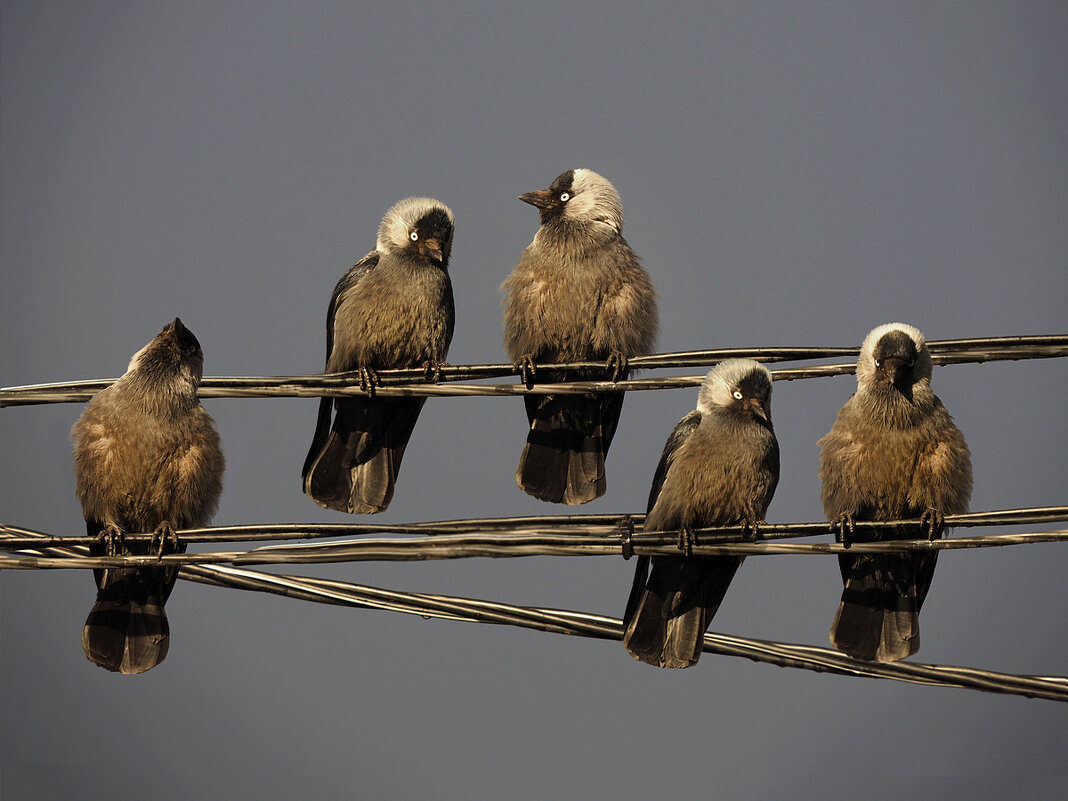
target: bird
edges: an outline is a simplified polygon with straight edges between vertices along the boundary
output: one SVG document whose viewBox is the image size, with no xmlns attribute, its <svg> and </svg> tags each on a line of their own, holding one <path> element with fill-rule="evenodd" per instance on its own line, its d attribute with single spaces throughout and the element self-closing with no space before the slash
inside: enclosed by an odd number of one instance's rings
<svg viewBox="0 0 1068 801">
<path fill-rule="evenodd" d="M 911 535 L 893 528 L 853 531 L 853 521 L 881 521 L 921 518 L 931 540 L 942 536 L 945 515 L 967 512 L 973 484 L 970 453 L 962 434 L 931 387 L 932 359 L 922 332 L 908 324 L 890 323 L 876 327 L 865 337 L 857 364 L 857 390 L 841 408 L 829 432 L 819 440 L 819 475 L 824 512 L 843 542 L 900 540 Z M 834 647 L 857 659 L 882 662 L 899 661 L 919 651 L 919 614 L 931 584 L 938 554 L 933 553 L 839 554 L 839 564 L 844 590 L 829 633 Z"/>
<path fill-rule="evenodd" d="M 367 397 L 321 398 L 314 437 L 302 469 L 302 491 L 324 508 L 354 514 L 373 514 L 386 510 L 392 499 L 401 461 L 425 399 L 418 397 L 375 397 L 379 369 L 423 367 L 429 381 L 440 378 L 454 330 L 455 312 L 451 280 L 448 270 L 455 220 L 449 208 L 439 201 L 424 197 L 408 197 L 394 204 L 382 218 L 375 247 L 346 272 L 337 283 L 330 300 L 326 323 L 326 374 L 357 370 Z"/>
<path fill-rule="evenodd" d="M 174 535 L 174 528 L 202 527 L 211 521 L 221 495 L 224 461 L 216 426 L 197 398 L 203 367 L 203 354 L 196 336 L 177 318 L 133 356 L 124 375 L 90 399 L 71 431 L 77 494 L 83 511 L 92 557 L 109 554 L 153 555 L 186 550 Z M 169 626 L 164 606 L 178 576 L 177 566 L 94 569 L 98 593 L 83 630 L 82 643 L 86 658 L 107 670 L 128 674 L 140 674 L 163 662 L 169 650 Z M 154 532 L 153 542 L 124 542 L 126 532 Z"/>
<path fill-rule="evenodd" d="M 622 234 L 623 219 L 620 195 L 607 179 L 588 169 L 571 169 L 558 176 L 548 188 L 519 195 L 519 199 L 539 208 L 541 225 L 501 288 L 504 294 L 503 322 L 505 349 L 526 385 L 539 375 L 551 382 L 565 378 L 559 371 L 538 368 L 538 364 L 604 360 L 611 380 L 626 378 L 628 358 L 652 353 L 658 330 L 657 298 L 650 278 Z M 524 395 L 529 431 L 516 473 L 517 485 L 525 492 L 543 501 L 573 505 L 589 502 L 606 492 L 605 459 L 617 427 L 624 397 L 620 391 L 578 394 Z M 598 377 L 599 371 L 586 371 L 572 377 L 583 379 Z"/>
<path fill-rule="evenodd" d="M 639 556 L 624 616 L 624 646 L 638 661 L 665 668 L 688 668 L 699 662 L 704 635 L 744 557 L 737 556 L 691 557 L 695 528 L 740 525 L 745 535 L 755 537 L 772 499 L 779 477 L 779 448 L 771 420 L 771 375 L 765 367 L 750 359 L 728 359 L 707 373 L 699 390 L 697 408 L 681 419 L 671 432 L 653 478 L 644 531 L 680 531 L 679 546 L 687 555 L 650 557 Z"/>
</svg>

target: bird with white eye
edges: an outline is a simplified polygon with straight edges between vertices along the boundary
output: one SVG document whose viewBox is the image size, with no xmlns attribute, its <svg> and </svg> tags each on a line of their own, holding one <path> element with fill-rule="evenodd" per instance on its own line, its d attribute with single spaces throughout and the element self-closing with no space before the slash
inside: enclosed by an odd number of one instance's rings
<svg viewBox="0 0 1068 801">
<path fill-rule="evenodd" d="M 560 174 L 547 189 L 524 193 L 519 199 L 539 209 L 541 226 L 502 287 L 505 294 L 503 320 L 506 350 L 523 382 L 601 379 L 604 371 L 590 370 L 569 374 L 546 369 L 545 364 L 603 360 L 609 379 L 626 378 L 628 358 L 653 352 L 658 325 L 656 298 L 650 278 L 621 233 L 623 218 L 620 197 L 610 181 L 587 169 L 573 169 Z M 583 504 L 606 492 L 605 459 L 617 427 L 624 398 L 622 391 L 573 395 L 524 395 L 529 434 L 515 475 L 518 486 L 531 496 L 554 503 Z"/>
<path fill-rule="evenodd" d="M 635 658 L 652 665 L 667 668 L 687 668 L 697 663 L 703 648 L 703 637 L 744 557 L 700 557 L 689 554 L 695 542 L 694 529 L 735 524 L 754 537 L 773 496 L 779 478 L 779 449 L 771 421 L 771 375 L 767 369 L 753 360 L 733 359 L 722 362 L 707 374 L 699 390 L 697 408 L 680 420 L 670 435 L 654 475 L 644 531 L 678 531 L 681 556 L 639 556 L 624 618 L 624 645 Z"/>
<path fill-rule="evenodd" d="M 829 433 L 820 439 L 819 474 L 824 512 L 847 547 L 852 541 L 886 541 L 914 536 L 895 528 L 855 531 L 853 522 L 922 518 L 931 539 L 943 536 L 944 515 L 966 512 L 973 484 L 970 454 L 963 436 L 931 387 L 932 359 L 921 331 L 900 322 L 877 326 L 865 337 L 857 364 L 857 391 L 842 407 Z M 840 554 L 839 563 L 844 589 L 830 632 L 831 643 L 854 658 L 887 662 L 903 659 L 919 651 L 919 613 L 932 583 L 937 552 L 886 554 Z"/>
<path fill-rule="evenodd" d="M 368 397 L 322 398 L 315 433 L 302 472 L 303 491 L 323 507 L 344 512 L 370 514 L 385 510 L 391 501 L 402 458 L 425 398 L 373 398 L 378 369 L 423 367 L 429 381 L 439 378 L 454 329 L 454 302 L 448 269 L 453 233 L 453 215 L 445 205 L 431 198 L 413 197 L 402 200 L 389 209 L 381 221 L 375 248 L 348 270 L 336 284 L 328 309 L 326 373 L 357 371 Z"/>
</svg>

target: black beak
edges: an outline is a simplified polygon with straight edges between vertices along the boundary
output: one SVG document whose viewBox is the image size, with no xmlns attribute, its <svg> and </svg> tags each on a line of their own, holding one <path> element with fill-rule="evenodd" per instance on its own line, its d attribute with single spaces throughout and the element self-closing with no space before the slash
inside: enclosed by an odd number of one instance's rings
<svg viewBox="0 0 1068 801">
<path fill-rule="evenodd" d="M 539 190 L 523 194 L 517 197 L 522 201 L 542 209 L 548 208 L 552 204 L 553 194 L 549 189 Z"/>
<path fill-rule="evenodd" d="M 431 237 L 422 241 L 421 249 L 425 255 L 427 255 L 435 261 L 439 263 L 443 262 L 443 255 L 439 239 Z"/>
</svg>

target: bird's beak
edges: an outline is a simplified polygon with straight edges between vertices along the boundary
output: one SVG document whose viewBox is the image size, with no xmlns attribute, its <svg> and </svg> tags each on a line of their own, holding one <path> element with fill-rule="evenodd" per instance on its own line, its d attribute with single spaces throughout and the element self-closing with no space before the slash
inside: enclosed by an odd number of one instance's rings
<svg viewBox="0 0 1068 801">
<path fill-rule="evenodd" d="M 897 357 L 889 357 L 884 360 L 882 368 L 889 378 L 892 384 L 896 386 L 898 382 L 899 377 L 906 365 L 905 360 Z"/>
<path fill-rule="evenodd" d="M 552 202 L 552 192 L 547 189 L 525 193 L 517 197 L 524 202 L 542 209 L 548 208 Z"/>
<path fill-rule="evenodd" d="M 441 245 L 438 239 L 431 237 L 422 241 L 422 249 L 424 253 L 434 260 L 439 263 L 443 262 L 443 257 Z"/>
<path fill-rule="evenodd" d="M 766 422 L 770 422 L 770 416 L 761 401 L 757 399 L 749 399 L 748 403 L 750 404 L 751 410 L 752 413 Z"/>
</svg>

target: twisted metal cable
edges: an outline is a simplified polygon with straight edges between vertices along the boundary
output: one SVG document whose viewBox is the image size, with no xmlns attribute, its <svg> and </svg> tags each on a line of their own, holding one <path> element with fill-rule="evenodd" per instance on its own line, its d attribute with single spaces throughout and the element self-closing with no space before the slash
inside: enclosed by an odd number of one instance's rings
<svg viewBox="0 0 1068 801">
<path fill-rule="evenodd" d="M 274 574 L 222 566 L 184 566 L 178 575 L 184 579 L 221 587 L 269 593 L 293 599 L 359 608 L 385 610 L 429 618 L 512 626 L 548 632 L 616 641 L 622 640 L 622 621 L 615 618 L 566 610 L 526 607 L 451 596 L 399 592 L 333 580 Z M 745 658 L 755 662 L 840 675 L 885 679 L 936 686 L 961 688 L 1064 702 L 1068 702 L 1068 677 L 1007 674 L 972 668 L 945 666 L 911 662 L 883 663 L 859 661 L 831 649 L 738 637 L 711 632 L 705 634 L 703 652 Z M 36 554 L 73 558 L 88 551 L 85 545 L 74 548 L 40 548 Z"/>
<path fill-rule="evenodd" d="M 419 538 L 358 540 L 350 539 L 325 543 L 264 546 L 247 550 L 146 556 L 48 557 L 26 556 L 0 557 L 0 569 L 51 569 L 210 564 L 316 564 L 361 561 L 407 561 L 489 557 L 651 555 L 676 555 L 678 532 L 639 532 L 620 537 L 627 524 L 641 523 L 641 515 L 601 516 L 557 516 L 470 520 L 395 526 L 374 524 L 234 526 L 177 531 L 185 543 L 328 537 L 389 533 L 421 534 Z M 839 543 L 783 543 L 774 541 L 829 534 L 828 523 L 765 524 L 755 540 L 736 525 L 695 530 L 694 556 L 869 553 L 952 550 L 1067 541 L 1068 531 L 1062 530 L 935 539 L 919 538 L 877 542 L 857 542 L 847 547 Z M 946 527 L 1041 524 L 1068 520 L 1068 505 L 947 515 Z M 12 525 L 0 525 L 0 550 L 15 550 L 27 547 L 85 544 L 86 537 L 54 537 Z M 891 521 L 856 521 L 857 531 L 897 527 L 903 534 L 924 532 L 922 519 Z M 128 540 L 145 542 L 152 534 L 131 534 Z"/>
<path fill-rule="evenodd" d="M 610 381 L 563 381 L 554 383 L 464 384 L 452 382 L 515 376 L 515 366 L 506 364 L 446 366 L 437 383 L 426 383 L 425 369 L 396 369 L 376 371 L 383 384 L 373 390 L 382 397 L 508 396 L 530 394 L 581 394 L 593 391 L 642 391 L 699 386 L 704 375 Z M 205 377 L 198 390 L 200 398 L 267 397 L 336 397 L 366 395 L 357 372 L 322 375 L 258 377 Z M 1041 335 L 928 341 L 934 364 L 984 363 L 991 361 L 1068 357 L 1068 335 Z M 727 358 L 752 358 L 762 362 L 801 361 L 859 355 L 859 348 L 817 347 L 771 347 L 767 348 L 737 348 L 681 352 L 635 357 L 628 361 L 633 369 L 663 369 L 713 365 Z M 102 379 L 0 388 L 0 407 L 49 403 L 84 402 L 116 379 Z M 855 362 L 772 370 L 773 380 L 785 381 L 855 373 Z M 540 366 L 558 373 L 604 370 L 604 363 L 588 361 Z"/>
</svg>

